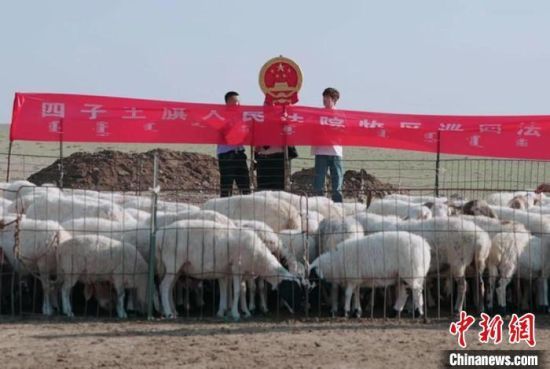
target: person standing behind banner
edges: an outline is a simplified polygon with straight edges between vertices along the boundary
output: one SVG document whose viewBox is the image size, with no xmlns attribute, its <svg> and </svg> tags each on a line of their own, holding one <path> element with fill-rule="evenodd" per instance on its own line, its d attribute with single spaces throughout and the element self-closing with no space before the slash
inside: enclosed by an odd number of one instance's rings
<svg viewBox="0 0 550 369">
<path fill-rule="evenodd" d="M 284 146 L 270 146 L 266 145 L 264 146 L 255 147 L 256 170 L 257 190 L 285 190 L 285 165 Z M 297 152 L 294 147 L 290 146 L 288 155 L 289 161 L 297 157 Z M 264 105 L 268 105 L 268 103 L 264 101 Z"/>
<path fill-rule="evenodd" d="M 260 190 L 284 190 L 284 147 L 280 146 L 262 146 L 255 148 L 256 169 L 257 189 Z"/>
<path fill-rule="evenodd" d="M 324 196 L 325 188 L 325 180 L 328 169 L 330 171 L 332 186 L 332 200 L 335 202 L 343 202 L 342 190 L 343 182 L 343 164 L 342 160 L 343 154 L 343 146 L 335 145 L 330 146 L 324 146 L 312 147 L 312 155 L 315 155 L 315 168 L 314 183 L 313 183 L 315 194 L 320 196 Z M 339 92 L 334 88 L 329 87 L 324 90 L 323 95 L 323 104 L 326 109 L 335 109 L 335 106 L 340 96 Z"/>
<path fill-rule="evenodd" d="M 220 197 L 227 197 L 232 195 L 233 184 L 235 181 L 241 194 L 250 194 L 250 183 L 249 172 L 247 164 L 247 158 L 244 146 L 224 145 L 217 145 L 217 153 L 220 175 Z M 234 91 L 228 91 L 224 97 L 226 105 L 231 106 L 240 105 L 239 94 Z"/>
</svg>

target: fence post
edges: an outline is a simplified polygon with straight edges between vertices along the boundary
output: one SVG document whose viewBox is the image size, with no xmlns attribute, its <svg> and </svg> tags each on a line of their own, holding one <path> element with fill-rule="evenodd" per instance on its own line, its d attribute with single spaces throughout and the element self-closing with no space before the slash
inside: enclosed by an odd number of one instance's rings
<svg viewBox="0 0 550 369">
<path fill-rule="evenodd" d="M 288 145 L 285 145 L 284 148 L 284 190 L 288 192 L 290 192 L 291 188 L 290 177 L 290 162 L 288 152 Z"/>
<path fill-rule="evenodd" d="M 10 178 L 11 159 L 12 151 L 12 147 L 13 141 L 10 139 L 8 151 L 7 165 L 6 182 L 9 182 Z"/>
<path fill-rule="evenodd" d="M 155 282 L 154 277 L 155 277 L 156 255 L 156 240 L 157 204 L 159 191 L 158 184 L 158 153 L 156 150 L 154 154 L 153 173 L 153 188 L 151 189 L 152 193 L 151 218 L 150 225 L 150 241 L 149 258 L 148 273 L 147 296 L 147 317 L 150 321 L 153 317 L 153 302 L 155 286 Z"/>
<path fill-rule="evenodd" d="M 59 162 L 59 179 L 58 184 L 59 188 L 63 188 L 64 167 L 63 162 L 63 119 L 61 119 L 60 121 L 60 125 L 59 146 L 59 153 L 60 157 Z"/>
<path fill-rule="evenodd" d="M 439 191 L 440 161 L 441 142 L 441 138 L 440 131 L 438 131 L 437 134 L 437 150 L 436 159 L 435 180 L 435 196 L 438 197 L 439 195 Z"/>
</svg>

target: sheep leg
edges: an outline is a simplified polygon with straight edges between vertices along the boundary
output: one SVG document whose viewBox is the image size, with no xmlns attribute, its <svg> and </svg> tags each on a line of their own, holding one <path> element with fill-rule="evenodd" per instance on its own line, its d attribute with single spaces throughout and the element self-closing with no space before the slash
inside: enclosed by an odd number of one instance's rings
<svg viewBox="0 0 550 369">
<path fill-rule="evenodd" d="M 256 280 L 252 279 L 247 281 L 248 288 L 249 294 L 248 293 L 249 301 L 249 310 L 250 312 L 254 312 L 256 308 L 255 302 L 256 290 Z"/>
<path fill-rule="evenodd" d="M 72 305 L 70 299 L 71 292 L 75 282 L 69 277 L 67 277 L 62 286 L 61 291 L 62 306 L 63 312 L 66 316 L 70 317 L 74 317 L 74 314 L 72 310 Z"/>
<path fill-rule="evenodd" d="M 400 313 L 403 309 L 407 300 L 408 296 L 407 289 L 406 291 L 406 286 L 402 281 L 399 285 L 397 294 L 397 298 L 393 307 L 394 310 L 398 313 Z"/>
<path fill-rule="evenodd" d="M 463 310 L 464 301 L 465 299 L 467 286 L 466 285 L 466 281 L 464 276 L 458 276 L 460 277 L 456 277 L 457 287 L 457 297 L 455 305 L 455 312 L 459 312 Z"/>
<path fill-rule="evenodd" d="M 336 317 L 338 312 L 338 298 L 339 288 L 338 284 L 334 283 L 332 283 L 331 288 L 331 296 L 330 294 L 331 300 L 331 313 L 332 317 Z"/>
<path fill-rule="evenodd" d="M 173 274 L 166 273 L 160 285 L 160 290 L 161 298 L 163 313 L 166 318 L 175 318 L 176 316 L 175 312 L 172 305 L 173 299 L 172 292 L 174 283 L 176 276 Z"/>
<path fill-rule="evenodd" d="M 241 310 L 242 310 L 245 317 L 247 318 L 251 316 L 251 314 L 248 308 L 246 300 L 247 290 L 247 285 L 250 281 L 254 282 L 254 280 L 249 280 L 247 281 L 242 281 L 241 283 L 240 300 Z"/>
<path fill-rule="evenodd" d="M 372 287 L 370 291 L 366 293 L 366 295 L 364 299 L 367 301 L 366 310 L 372 310 L 373 306 L 373 302 L 372 301 L 374 294 L 374 287 Z"/>
<path fill-rule="evenodd" d="M 57 286 L 53 286 L 53 287 L 50 291 L 50 299 L 52 308 L 56 310 L 56 311 L 60 311 L 59 307 L 59 303 L 58 299 L 59 295 L 59 289 Z"/>
<path fill-rule="evenodd" d="M 352 283 L 348 283 L 346 287 L 345 294 L 344 317 L 348 318 L 349 317 L 350 307 L 352 295 L 355 289 L 355 287 Z M 334 283 L 333 286 L 335 285 Z"/>
<path fill-rule="evenodd" d="M 233 291 L 232 284 L 230 280 L 230 277 L 228 277 L 227 284 L 227 295 L 226 293 L 228 304 L 227 302 L 227 307 L 232 306 L 233 304 Z"/>
<path fill-rule="evenodd" d="M 173 282 L 172 280 L 170 288 L 170 293 L 168 294 L 171 311 L 173 312 L 175 318 L 176 316 L 177 318 L 177 310 L 175 301 L 174 296 L 174 288 L 176 284 L 179 277 L 176 273 L 174 276 Z"/>
<path fill-rule="evenodd" d="M 175 305 L 178 306 L 184 306 L 185 310 L 188 311 L 190 310 L 189 295 L 189 290 L 185 288 L 185 284 L 180 280 L 182 279 L 178 279 L 175 284 L 175 290 L 176 298 Z"/>
<path fill-rule="evenodd" d="M 360 287 L 358 286 L 356 286 L 353 293 L 353 309 L 356 313 L 356 317 L 359 318 L 362 316 L 362 311 L 360 299 Z"/>
<path fill-rule="evenodd" d="M 496 289 L 497 299 L 497 303 L 499 307 L 505 313 L 507 301 L 506 298 L 506 289 L 512 278 L 515 272 L 515 267 L 508 267 L 506 268 L 500 268 L 500 275 L 499 284 Z"/>
<path fill-rule="evenodd" d="M 125 293 L 124 287 L 121 285 L 115 285 L 115 289 L 117 294 L 117 302 L 116 306 L 117 314 L 120 319 L 125 319 L 127 318 L 127 314 L 124 307 Z"/>
<path fill-rule="evenodd" d="M 529 309 L 529 301 L 531 294 L 531 289 L 529 288 L 529 284 L 527 280 L 521 279 L 521 290 L 520 288 L 521 294 L 521 299 L 520 306 L 522 311 L 528 311 Z"/>
<path fill-rule="evenodd" d="M 488 265 L 489 275 L 489 281 L 488 288 L 486 296 L 486 300 L 487 306 L 490 311 L 492 311 L 493 307 L 493 301 L 494 297 L 496 280 L 498 275 L 498 271 L 496 266 L 494 265 Z M 497 292 L 497 300 L 500 301 L 498 291 Z"/>
<path fill-rule="evenodd" d="M 476 283 L 477 287 L 476 302 L 477 309 L 479 314 L 484 311 L 485 307 L 484 306 L 484 302 L 485 288 L 483 278 L 483 274 L 484 273 L 480 272 L 476 274 Z"/>
<path fill-rule="evenodd" d="M 127 310 L 131 311 L 135 311 L 137 310 L 135 306 L 136 306 L 136 293 L 134 289 L 130 289 L 128 295 Z"/>
<path fill-rule="evenodd" d="M 223 318 L 225 314 L 225 312 L 227 308 L 227 300 L 228 284 L 228 280 L 225 278 L 220 278 L 219 280 L 218 278 L 219 288 L 219 297 L 220 295 L 219 308 L 217 314 L 218 317 Z"/>
<path fill-rule="evenodd" d="M 481 260 L 476 257 L 476 284 L 477 288 L 476 295 L 476 302 L 478 313 L 484 312 L 484 305 L 485 287 L 483 277 L 484 272 L 486 268 L 485 260 Z"/>
<path fill-rule="evenodd" d="M 537 307 L 543 307 L 543 308 L 548 306 L 547 295 L 548 286 L 547 285 L 547 279 L 543 277 L 541 277 L 536 280 L 537 287 L 536 291 L 537 291 L 536 295 Z"/>
<path fill-rule="evenodd" d="M 232 276 L 233 282 L 233 301 L 231 310 L 231 314 L 234 320 L 237 321 L 241 318 L 240 317 L 238 309 L 240 293 L 241 284 L 241 280 L 240 276 L 236 275 Z"/>
<path fill-rule="evenodd" d="M 195 292 L 196 292 L 195 298 L 196 298 L 195 302 L 198 307 L 202 307 L 205 305 L 204 298 L 203 282 L 201 281 L 200 281 Z"/>
<path fill-rule="evenodd" d="M 42 311 L 43 315 L 45 315 L 49 316 L 53 314 L 53 310 L 51 305 L 50 298 L 51 294 L 50 293 L 50 284 L 49 275 L 41 273 L 40 274 L 40 280 L 42 285 L 43 293 L 43 300 Z"/>
<path fill-rule="evenodd" d="M 267 293 L 266 284 L 264 280 L 263 279 L 259 279 L 258 281 L 258 285 L 260 297 L 260 309 L 264 314 L 268 313 L 267 302 Z"/>
<path fill-rule="evenodd" d="M 159 294 L 157 289 L 155 285 L 153 295 L 153 306 L 155 310 L 159 312 L 161 311 L 160 307 L 160 303 Z M 135 295 L 134 296 L 135 298 Z"/>
<path fill-rule="evenodd" d="M 423 294 L 423 290 L 422 286 L 420 287 L 416 287 L 412 289 L 413 308 L 418 309 L 419 317 L 423 316 L 424 315 L 424 311 L 423 309 L 424 305 Z"/>
<path fill-rule="evenodd" d="M 48 315 L 48 316 L 53 314 L 53 309 L 51 305 L 51 299 L 50 301 L 51 293 L 51 289 L 49 275 L 48 266 L 45 260 L 38 260 L 37 264 L 39 275 L 40 280 L 43 292 L 43 300 L 42 311 L 43 315 Z"/>
<path fill-rule="evenodd" d="M 499 309 L 500 310 L 501 310 L 503 314 L 506 312 L 506 289 L 511 279 L 509 278 L 500 278 L 498 287 L 496 288 L 497 302 Z"/>
<path fill-rule="evenodd" d="M 433 295 L 433 283 L 431 280 L 427 285 L 427 301 L 428 307 L 435 307 L 436 305 L 436 301 Z"/>
<path fill-rule="evenodd" d="M 184 289 L 182 284 L 180 280 L 178 279 L 175 284 L 176 294 L 176 306 L 181 306 L 186 304 L 185 297 L 183 291 Z"/>
</svg>

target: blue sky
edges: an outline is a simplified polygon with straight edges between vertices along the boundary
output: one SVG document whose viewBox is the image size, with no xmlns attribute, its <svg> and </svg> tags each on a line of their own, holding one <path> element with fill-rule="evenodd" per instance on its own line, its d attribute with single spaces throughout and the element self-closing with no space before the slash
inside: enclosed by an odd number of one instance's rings
<svg viewBox="0 0 550 369">
<path fill-rule="evenodd" d="M 240 91 L 242 103 L 260 104 L 263 100 L 257 81 L 259 69 L 266 60 L 280 54 L 294 59 L 303 69 L 304 82 L 300 97 L 302 105 L 320 105 L 323 87 L 333 86 L 341 90 L 340 108 L 401 113 L 462 114 L 550 114 L 550 1 L 452 1 L 440 0 L 418 1 L 303 1 L 291 0 L 269 1 L 152 1 L 130 0 L 60 1 L 2 1 L 0 5 L 0 44 L 3 50 L 0 60 L 0 122 L 9 122 L 14 91 L 83 93 L 198 102 L 222 102 L 223 93 L 230 89 Z"/>
</svg>

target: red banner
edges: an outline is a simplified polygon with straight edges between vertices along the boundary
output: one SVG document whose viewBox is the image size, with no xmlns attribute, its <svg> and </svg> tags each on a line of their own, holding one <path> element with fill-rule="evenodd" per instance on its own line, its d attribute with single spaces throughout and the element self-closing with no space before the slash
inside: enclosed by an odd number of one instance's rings
<svg viewBox="0 0 550 369">
<path fill-rule="evenodd" d="M 286 107 L 246 106 L 230 107 L 223 105 L 174 102 L 98 96 L 55 94 L 16 93 L 9 140 L 86 142 L 237 144 L 252 145 L 326 145 L 363 146 L 434 152 L 466 155 L 534 159 L 550 159 L 550 116 L 444 116 L 376 113 L 293 106 Z"/>
</svg>

